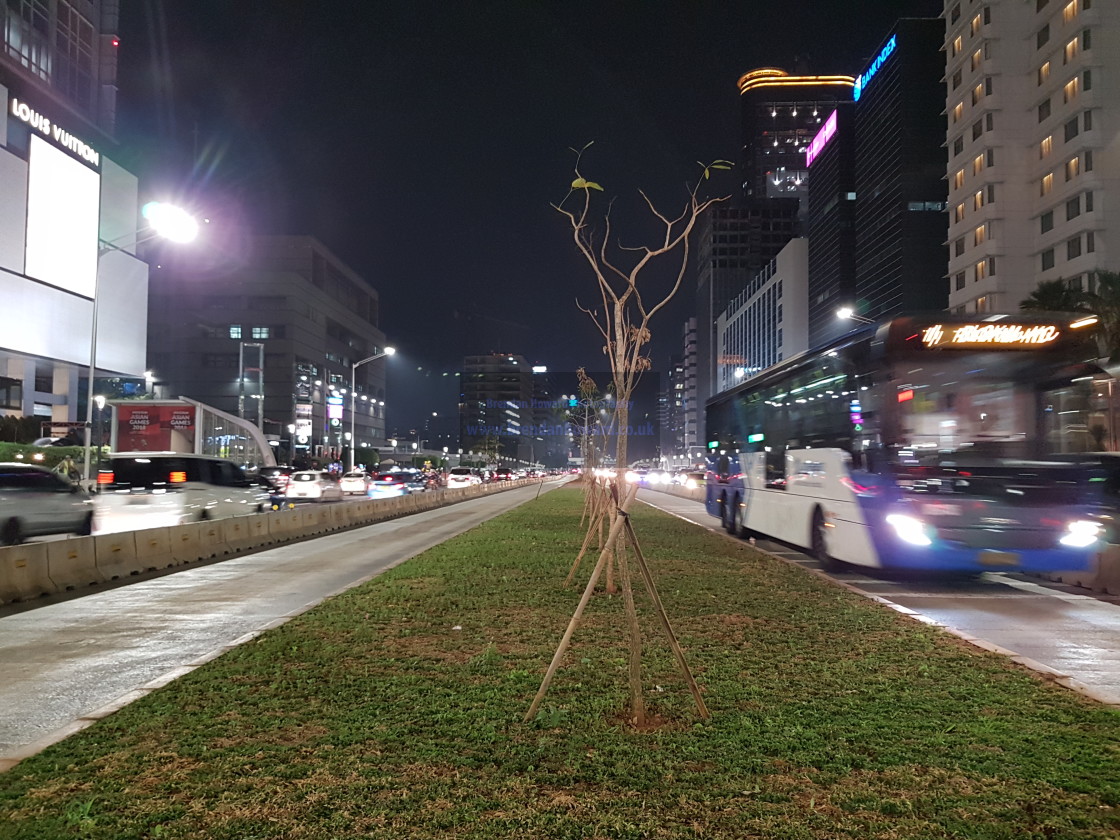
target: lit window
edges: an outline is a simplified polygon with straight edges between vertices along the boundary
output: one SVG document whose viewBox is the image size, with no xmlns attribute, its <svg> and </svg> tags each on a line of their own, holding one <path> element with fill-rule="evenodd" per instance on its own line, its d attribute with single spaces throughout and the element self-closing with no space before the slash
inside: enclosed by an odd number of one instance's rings
<svg viewBox="0 0 1120 840">
<path fill-rule="evenodd" d="M 979 32 L 981 25 L 981 15 L 977 14 L 971 21 L 970 32 L 971 35 L 975 35 Z"/>
<path fill-rule="evenodd" d="M 1063 102 L 1068 103 L 1078 96 L 1080 85 L 1078 77 L 1073 77 L 1063 88 Z"/>
<path fill-rule="evenodd" d="M 972 89 L 971 104 L 976 105 L 983 96 L 984 92 L 984 87 L 983 83 L 979 83 Z"/>
<path fill-rule="evenodd" d="M 1044 196 L 1048 194 L 1051 190 L 1053 185 L 1053 173 L 1048 173 L 1041 178 L 1041 190 L 1040 194 Z"/>
<path fill-rule="evenodd" d="M 1074 38 L 1065 45 L 1063 59 L 1063 63 L 1067 63 L 1076 58 L 1079 52 L 1079 38 Z"/>
<path fill-rule="evenodd" d="M 987 260 L 978 261 L 974 266 L 974 281 L 979 281 L 983 279 L 987 276 Z"/>
<path fill-rule="evenodd" d="M 954 222 L 959 222 L 963 220 L 965 215 L 965 206 L 963 202 L 955 206 L 954 215 Z"/>
<path fill-rule="evenodd" d="M 965 173 L 963 169 L 956 171 L 953 177 L 953 189 L 961 189 L 963 186 Z"/>
<path fill-rule="evenodd" d="M 952 44 L 952 55 L 955 56 L 961 52 L 963 45 L 963 40 L 961 35 L 957 35 Z"/>
<path fill-rule="evenodd" d="M 1051 136 L 1046 136 L 1040 143 L 1039 150 L 1040 158 L 1046 158 L 1052 151 L 1053 140 Z"/>
<path fill-rule="evenodd" d="M 975 304 L 975 311 L 978 313 L 985 313 L 991 311 L 992 303 L 991 296 L 985 295 L 976 299 Z"/>
<path fill-rule="evenodd" d="M 1063 9 L 1063 22 L 1068 24 L 1074 20 L 1077 14 L 1077 0 L 1071 0 Z"/>
<path fill-rule="evenodd" d="M 1050 61 L 1045 61 L 1038 69 L 1038 78 L 1037 82 L 1040 86 L 1046 82 L 1049 78 L 1050 72 Z"/>
<path fill-rule="evenodd" d="M 986 225 L 981 225 L 974 229 L 974 246 L 981 245 L 986 239 Z"/>
<path fill-rule="evenodd" d="M 251 337 L 254 339 L 269 339 L 270 328 L 266 326 L 255 326 L 251 328 Z"/>
<path fill-rule="evenodd" d="M 973 54 L 971 60 L 971 69 L 976 70 L 980 65 L 982 61 L 982 53 L 980 49 L 977 49 Z"/>
<path fill-rule="evenodd" d="M 953 108 L 952 115 L 952 121 L 955 123 L 960 120 L 963 114 L 963 102 L 958 104 Z"/>
<path fill-rule="evenodd" d="M 976 192 L 973 197 L 973 202 L 974 210 L 979 210 L 983 207 L 984 203 L 984 194 L 982 190 Z"/>
<path fill-rule="evenodd" d="M 230 325 L 229 330 L 229 337 L 232 339 L 238 339 L 242 338 L 242 329 L 240 325 Z"/>
<path fill-rule="evenodd" d="M 978 174 L 983 170 L 984 164 L 984 155 L 978 155 L 973 161 L 973 165 L 972 170 L 974 175 Z"/>
<path fill-rule="evenodd" d="M 1080 161 L 1079 157 L 1074 157 L 1067 161 L 1065 165 L 1065 180 L 1068 181 L 1077 176 L 1080 172 Z"/>
</svg>

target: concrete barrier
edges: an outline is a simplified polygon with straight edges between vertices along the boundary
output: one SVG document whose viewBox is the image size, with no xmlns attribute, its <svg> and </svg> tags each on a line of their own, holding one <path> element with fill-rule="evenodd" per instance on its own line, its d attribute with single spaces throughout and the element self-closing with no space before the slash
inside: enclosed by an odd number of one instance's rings
<svg viewBox="0 0 1120 840">
<path fill-rule="evenodd" d="M 224 532 L 224 525 L 229 519 L 206 520 L 198 523 L 198 545 L 200 553 L 200 559 L 204 560 L 224 557 L 233 553 L 226 543 Z"/>
<path fill-rule="evenodd" d="M 301 519 L 295 510 L 281 510 L 268 515 L 267 520 L 268 533 L 275 543 L 285 543 L 297 537 L 301 527 Z"/>
<path fill-rule="evenodd" d="M 137 558 L 135 532 L 121 532 L 92 536 L 97 569 L 105 581 L 129 577 L 145 570 Z"/>
<path fill-rule="evenodd" d="M 203 523 L 188 523 L 169 528 L 169 535 L 173 560 L 178 565 L 194 563 L 203 558 L 203 551 L 200 545 L 200 528 Z"/>
<path fill-rule="evenodd" d="M 170 529 L 166 527 L 159 527 L 135 532 L 136 554 L 139 562 L 146 570 L 155 570 L 168 568 L 177 565 L 172 550 Z"/>
<path fill-rule="evenodd" d="M 1093 589 L 1112 595 L 1120 595 L 1120 546 L 1110 545 L 1098 558 L 1098 569 Z"/>
<path fill-rule="evenodd" d="M 219 520 L 215 523 L 221 526 L 222 548 L 225 553 L 240 553 L 252 546 L 254 537 L 249 521 L 259 517 L 255 515 L 242 515 Z"/>
<path fill-rule="evenodd" d="M 47 542 L 47 561 L 50 579 L 59 591 L 69 591 L 101 583 L 105 580 L 97 568 L 93 537 L 83 537 Z"/>
<path fill-rule="evenodd" d="M 6 602 L 25 601 L 56 592 L 57 588 L 49 576 L 47 543 L 12 546 L 0 555 L 0 601 Z"/>
</svg>

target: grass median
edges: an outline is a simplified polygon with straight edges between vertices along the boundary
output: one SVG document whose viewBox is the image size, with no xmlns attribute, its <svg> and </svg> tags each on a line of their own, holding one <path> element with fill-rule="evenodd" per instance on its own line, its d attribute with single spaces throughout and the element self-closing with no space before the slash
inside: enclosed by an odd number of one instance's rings
<svg viewBox="0 0 1120 840">
<path fill-rule="evenodd" d="M 702 722 L 641 589 L 637 602 L 646 632 L 645 699 L 663 725 L 637 732 L 625 725 L 627 650 L 621 597 L 595 596 L 536 721 L 521 722 L 581 592 L 561 585 L 581 542 L 579 492 L 555 490 L 300 616 L 0 775 L 0 838 L 230 838 L 791 838 L 1114 838 L 1120 835 L 1120 716 L 1027 671 L 731 540 L 638 505 L 633 519 L 672 621 L 713 716 Z"/>
</svg>

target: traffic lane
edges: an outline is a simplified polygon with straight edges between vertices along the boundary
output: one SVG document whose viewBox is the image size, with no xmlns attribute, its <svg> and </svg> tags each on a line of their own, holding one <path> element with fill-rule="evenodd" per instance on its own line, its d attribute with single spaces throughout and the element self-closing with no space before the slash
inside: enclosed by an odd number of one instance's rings
<svg viewBox="0 0 1120 840">
<path fill-rule="evenodd" d="M 853 567 L 831 574 L 822 571 L 817 561 L 792 546 L 759 539 L 756 547 L 828 576 L 868 597 L 884 599 L 970 640 L 979 640 L 1012 656 L 1018 656 L 1056 678 L 1068 677 L 1085 685 L 1089 694 L 1107 703 L 1120 704 L 1120 598 L 1007 572 L 987 573 L 975 579 L 885 571 L 872 574 Z M 722 530 L 717 519 L 708 515 L 702 503 L 667 494 L 642 490 L 639 499 L 711 530 Z"/>
<path fill-rule="evenodd" d="M 559 484 L 518 488 L 437 509 L 215 563 L 0 617 L 0 709 L 0 759 L 21 754 L 20 748 L 43 739 L 49 740 L 72 722 L 144 687 L 184 672 L 208 656 L 268 626 L 300 613 L 326 598 L 372 577 Z"/>
</svg>

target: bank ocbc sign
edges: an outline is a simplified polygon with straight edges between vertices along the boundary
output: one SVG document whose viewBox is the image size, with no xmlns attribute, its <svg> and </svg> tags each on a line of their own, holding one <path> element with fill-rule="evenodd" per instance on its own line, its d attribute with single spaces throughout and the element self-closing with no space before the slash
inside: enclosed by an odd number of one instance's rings
<svg viewBox="0 0 1120 840">
<path fill-rule="evenodd" d="M 927 348 L 982 349 L 1030 349 L 1051 344 L 1061 336 L 1061 331 L 1054 325 L 995 323 L 932 325 L 922 331 L 922 345 Z"/>
<path fill-rule="evenodd" d="M 16 97 L 12 97 L 10 103 L 10 112 L 12 116 L 28 125 L 42 135 L 95 167 L 99 166 L 100 156 L 96 150 L 57 124 L 52 122 L 49 118 Z"/>
</svg>

